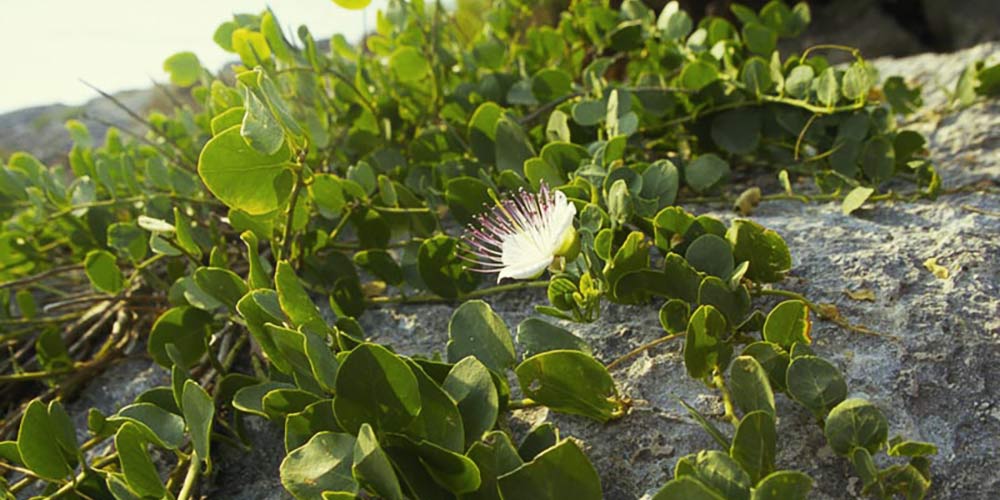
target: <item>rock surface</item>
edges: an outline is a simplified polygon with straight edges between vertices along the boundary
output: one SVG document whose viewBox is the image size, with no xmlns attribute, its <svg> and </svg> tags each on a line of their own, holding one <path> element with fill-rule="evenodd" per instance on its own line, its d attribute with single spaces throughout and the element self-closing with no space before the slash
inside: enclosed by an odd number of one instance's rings
<svg viewBox="0 0 1000 500">
<path fill-rule="evenodd" d="M 994 188 L 1000 180 L 1000 102 L 992 100 L 944 116 L 928 112 L 908 126 L 927 134 L 946 189 L 985 180 L 994 186 L 992 193 L 973 192 L 945 195 L 936 200 L 867 206 L 848 217 L 841 214 L 839 204 L 765 203 L 751 218 L 779 232 L 787 240 L 795 263 L 789 277 L 780 286 L 803 294 L 818 303 L 834 303 L 846 319 L 874 330 L 878 336 L 851 332 L 827 322 L 815 321 L 813 333 L 818 353 L 834 361 L 844 373 L 852 393 L 866 396 L 884 410 L 890 422 L 890 433 L 933 442 L 941 449 L 933 464 L 934 481 L 931 497 L 946 499 L 991 498 L 1000 488 L 1000 363 L 1000 233 L 1000 197 Z M 652 492 L 670 478 L 677 458 L 714 444 L 677 403 L 679 397 L 709 415 L 721 416 L 721 404 L 715 392 L 686 376 L 678 343 L 667 344 L 629 361 L 613 373 L 621 391 L 636 401 L 632 414 L 606 425 L 538 409 L 515 412 L 511 424 L 518 435 L 546 418 L 557 424 L 563 436 L 579 438 L 601 475 L 606 499 L 636 499 Z M 847 463 L 832 453 L 808 413 L 779 395 L 779 468 L 804 470 L 817 481 L 812 499 L 839 499 L 859 496 L 860 486 Z M 252 417 L 247 423 L 256 444 L 250 453 L 220 443 L 216 476 L 207 493 L 211 498 L 254 499 L 290 498 L 280 485 L 277 469 L 283 455 L 282 430 Z M 366 312 L 361 321 L 370 337 L 407 354 L 430 354 L 443 351 L 453 304 L 390 307 Z M 597 323 L 564 325 L 591 343 L 598 358 L 607 362 L 662 334 L 655 306 L 605 306 Z M 999 44 L 987 44 L 954 54 L 875 60 L 883 76 L 903 74 L 923 83 L 928 108 L 940 107 L 961 70 L 971 61 L 1000 53 Z M 168 379 L 160 368 L 128 365 L 129 376 L 104 376 L 85 390 L 72 408 L 77 416 L 93 405 L 107 411 L 128 403 L 141 390 Z M 545 296 L 541 291 L 496 295 L 488 300 L 513 331 Z M 939 280 L 922 265 L 929 258 L 936 258 L 951 275 Z M 690 208 L 729 220 L 734 217 L 727 207 L 700 206 Z M 845 291 L 874 291 L 874 301 L 856 301 Z"/>
</svg>

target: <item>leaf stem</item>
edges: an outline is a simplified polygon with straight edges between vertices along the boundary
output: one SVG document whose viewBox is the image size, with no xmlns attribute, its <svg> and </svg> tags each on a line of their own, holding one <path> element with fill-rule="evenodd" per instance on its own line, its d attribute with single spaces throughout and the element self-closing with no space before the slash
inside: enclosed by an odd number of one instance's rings
<svg viewBox="0 0 1000 500">
<path fill-rule="evenodd" d="M 200 461 L 195 451 L 192 451 L 188 468 L 182 488 L 178 494 L 177 500 L 186 500 L 190 497 L 198 476 Z"/>
<path fill-rule="evenodd" d="M 644 344 L 615 359 L 606 365 L 607 370 L 610 371 L 614 369 L 623 363 L 648 350 L 661 344 L 680 337 L 685 336 L 686 332 L 682 332 L 664 336 Z"/>
<path fill-rule="evenodd" d="M 513 400 L 509 401 L 507 407 L 512 410 L 517 409 L 526 409 L 540 406 L 540 403 L 529 398 L 526 398 L 518 400 Z"/>
<path fill-rule="evenodd" d="M 289 258 L 292 250 L 292 239 L 295 210 L 300 193 L 303 186 L 302 172 L 295 172 L 296 178 L 290 197 L 286 217 L 286 222 L 283 231 L 281 253 L 277 256 L 279 260 L 283 259 L 288 260 L 293 260 Z"/>
<path fill-rule="evenodd" d="M 475 290 L 456 298 L 446 298 L 432 293 L 407 296 L 400 295 L 396 296 L 390 296 L 372 297 L 366 301 L 368 305 L 397 304 L 432 303 L 439 302 L 450 302 L 456 300 L 470 300 L 504 292 L 536 288 L 543 288 L 548 286 L 549 282 L 546 280 L 532 281 L 518 282 L 501 285 Z"/>
</svg>

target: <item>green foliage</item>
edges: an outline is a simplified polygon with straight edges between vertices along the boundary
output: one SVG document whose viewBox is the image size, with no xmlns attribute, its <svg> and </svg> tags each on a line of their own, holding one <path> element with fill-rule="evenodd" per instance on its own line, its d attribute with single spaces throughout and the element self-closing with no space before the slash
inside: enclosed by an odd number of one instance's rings
<svg viewBox="0 0 1000 500">
<path fill-rule="evenodd" d="M 211 74 L 192 53 L 175 53 L 162 66 L 184 97 L 182 107 L 145 117 L 150 134 L 133 140 L 112 129 L 99 145 L 80 121 L 66 123 L 74 144 L 64 172 L 23 153 L 12 154 L 0 170 L 0 305 L 0 333 L 14 355 L 1 376 L 29 400 L 48 382 L 54 395 L 73 388 L 144 344 L 153 362 L 170 371 L 170 382 L 107 416 L 91 411 L 84 445 L 63 407 L 46 393 L 12 411 L 6 422 L 19 422 L 17 436 L 0 435 L 0 457 L 31 472 L 18 491 L 37 479 L 49 484 L 39 491 L 91 498 L 191 497 L 212 478 L 218 445 L 248 442 L 243 419 L 253 414 L 283 428 L 286 453 L 278 475 L 295 498 L 601 498 L 600 477 L 579 444 L 547 422 L 535 427 L 515 449 L 506 423 L 514 410 L 534 405 L 603 422 L 629 418 L 630 402 L 611 374 L 627 357 L 604 364 L 566 322 L 595 321 L 604 301 L 656 308 L 666 336 L 643 348 L 683 335 L 685 371 L 720 392 L 731 429 L 720 430 L 716 419 L 680 402 L 720 449 L 684 456 L 655 499 L 806 499 L 813 481 L 803 473 L 780 469 L 778 397 L 799 402 L 822 423 L 829 446 L 853 465 L 869 495 L 921 497 L 929 488 L 933 444 L 888 437 L 888 423 L 878 407 L 849 395 L 841 371 L 808 348 L 814 304 L 796 298 L 767 310 L 759 295 L 792 293 L 771 289 L 791 271 L 794 262 L 783 237 L 751 220 L 696 216 L 679 206 L 730 197 L 730 181 L 767 166 L 780 174 L 784 191 L 756 197 L 840 200 L 847 216 L 864 205 L 899 196 L 881 188 L 914 182 L 913 197 L 935 196 L 941 185 L 919 133 L 897 129 L 892 114 L 913 114 L 921 107 L 920 91 L 896 76 L 879 85 L 871 65 L 853 50 L 854 62 L 835 69 L 816 53 L 778 53 L 779 41 L 801 34 L 811 17 L 808 5 L 771 1 L 758 11 L 733 4 L 739 26 L 714 16 L 697 23 L 673 1 L 657 14 L 631 0 L 615 11 L 605 1 L 577 0 L 550 26 L 536 25 L 526 3 L 502 0 L 444 11 L 425 2 L 391 2 L 362 48 L 335 36 L 324 50 L 304 26 L 290 39 L 273 11 L 234 15 L 212 37 L 239 62 L 226 77 Z M 538 280 L 481 286 L 472 240 L 456 229 L 498 211 L 488 238 L 529 223 L 511 216 L 510 197 L 544 187 L 565 197 L 577 212 L 572 227 Z M 369 309 L 423 301 L 454 303 L 443 359 L 401 355 L 368 339 L 358 319 Z M 516 346 L 507 323 L 483 298 L 494 293 L 544 287 L 535 310 L 565 323 L 529 318 L 517 325 Z M 1000 90 L 998 67 L 977 62 L 960 77 L 953 99 L 963 107 Z M 169 450 L 179 458 L 165 483 L 150 448 Z M 119 460 L 87 456 L 83 453 L 110 439 Z M 793 193 L 793 177 L 813 179 L 820 193 Z M 346 8 L 364 8 L 368 1 L 334 0 Z"/>
</svg>

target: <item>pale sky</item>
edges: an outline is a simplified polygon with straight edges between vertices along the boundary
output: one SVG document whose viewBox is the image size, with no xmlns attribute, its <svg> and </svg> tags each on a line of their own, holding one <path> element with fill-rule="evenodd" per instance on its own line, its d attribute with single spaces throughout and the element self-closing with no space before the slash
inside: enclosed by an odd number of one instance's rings
<svg viewBox="0 0 1000 500">
<path fill-rule="evenodd" d="M 258 13 L 270 5 L 290 39 L 297 40 L 296 31 L 299 25 L 306 24 L 317 40 L 339 32 L 353 42 L 359 39 L 365 28 L 374 29 L 377 10 L 386 6 L 388 0 L 375 0 L 364 11 L 348 11 L 326 0 L 0 0 L 0 113 L 37 105 L 61 102 L 70 105 L 81 104 L 97 95 L 78 80 L 83 79 L 109 92 L 151 86 L 150 77 L 164 83 L 168 78 L 162 69 L 162 61 L 177 51 L 193 51 L 204 65 L 213 70 L 238 57 L 224 51 L 213 42 L 212 35 L 219 24 L 230 19 L 233 13 Z"/>
</svg>

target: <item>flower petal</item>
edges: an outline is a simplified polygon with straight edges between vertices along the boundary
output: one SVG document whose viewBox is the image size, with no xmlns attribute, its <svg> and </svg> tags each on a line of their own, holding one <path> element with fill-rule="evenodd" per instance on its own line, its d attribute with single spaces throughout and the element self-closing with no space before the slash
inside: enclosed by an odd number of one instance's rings
<svg viewBox="0 0 1000 500">
<path fill-rule="evenodd" d="M 520 280 L 536 278 L 551 264 L 554 258 L 551 254 L 544 256 L 539 256 L 538 260 L 520 262 L 509 265 L 500 270 L 497 281 L 498 283 L 505 278 L 511 278 Z"/>
</svg>

